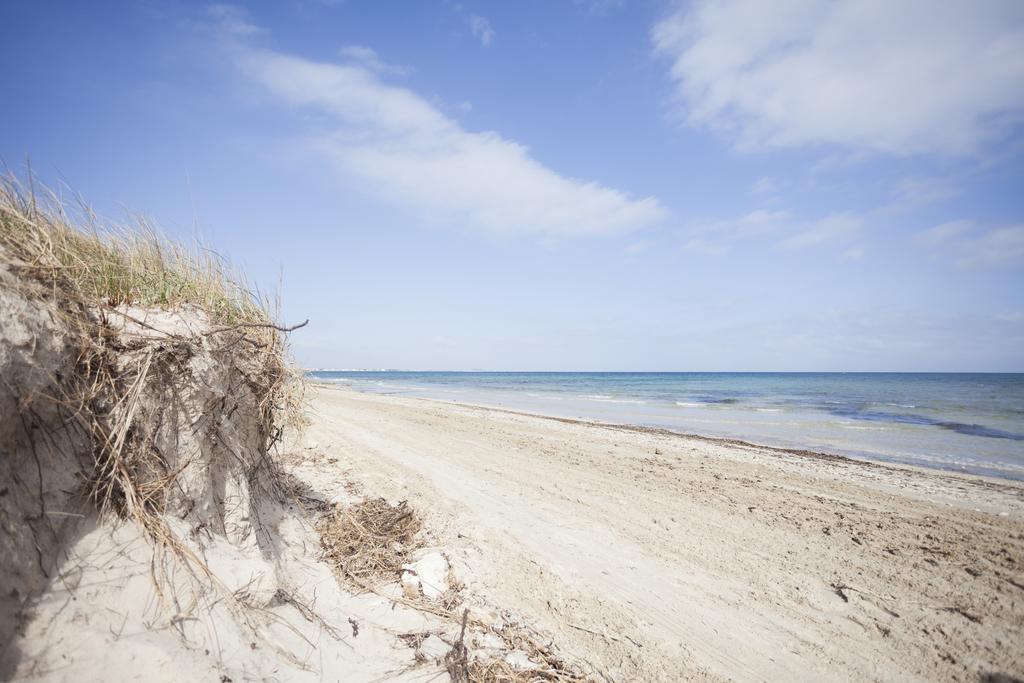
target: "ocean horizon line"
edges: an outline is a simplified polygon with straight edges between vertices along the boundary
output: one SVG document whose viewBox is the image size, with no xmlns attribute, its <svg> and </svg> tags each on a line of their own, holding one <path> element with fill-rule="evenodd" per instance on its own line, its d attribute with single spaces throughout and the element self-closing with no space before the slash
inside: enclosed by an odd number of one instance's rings
<svg viewBox="0 0 1024 683">
<path fill-rule="evenodd" d="M 733 374 L 754 375 L 758 374 L 771 375 L 821 375 L 825 374 L 844 375 L 858 374 L 867 375 L 1024 375 L 1024 370 L 842 370 L 528 370 L 458 369 L 369 368 L 318 368 L 303 368 L 305 373 L 326 372 L 418 373 L 461 373 L 468 374 L 477 373 L 500 374 L 629 374 L 633 375 L 652 374 Z"/>
</svg>

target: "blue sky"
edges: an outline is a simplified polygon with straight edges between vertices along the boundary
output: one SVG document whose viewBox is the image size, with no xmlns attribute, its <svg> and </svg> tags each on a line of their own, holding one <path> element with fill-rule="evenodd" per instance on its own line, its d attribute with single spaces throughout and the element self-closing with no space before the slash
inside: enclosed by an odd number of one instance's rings
<svg viewBox="0 0 1024 683">
<path fill-rule="evenodd" d="M 517 2 L 316 0 L 187 5 L 150 0 L 130 3 L 0 3 L 0 54 L 6 67 L 0 122 L 0 156 L 17 171 L 30 155 L 34 171 L 49 184 L 67 183 L 113 220 L 141 210 L 179 240 L 198 234 L 266 289 L 281 287 L 286 322 L 312 320 L 292 341 L 297 360 L 310 367 L 581 370 L 1024 370 L 1024 5 L 1014 0 L 884 3 L 816 0 L 702 2 L 543 0 Z"/>
</svg>

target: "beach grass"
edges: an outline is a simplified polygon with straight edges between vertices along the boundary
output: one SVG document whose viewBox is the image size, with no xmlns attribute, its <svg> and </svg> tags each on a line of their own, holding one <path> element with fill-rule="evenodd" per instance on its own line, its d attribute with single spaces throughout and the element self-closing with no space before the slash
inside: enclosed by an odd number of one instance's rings
<svg viewBox="0 0 1024 683">
<path fill-rule="evenodd" d="M 85 202 L 78 198 L 71 202 L 64 201 L 57 192 L 9 173 L 0 178 L 0 245 L 7 253 L 7 259 L 28 272 L 58 296 L 91 305 L 172 308 L 187 305 L 202 309 L 215 324 L 273 324 L 276 302 L 253 287 L 217 253 L 199 244 L 190 247 L 167 239 L 147 217 L 135 215 L 125 226 L 100 219 Z"/>
</svg>

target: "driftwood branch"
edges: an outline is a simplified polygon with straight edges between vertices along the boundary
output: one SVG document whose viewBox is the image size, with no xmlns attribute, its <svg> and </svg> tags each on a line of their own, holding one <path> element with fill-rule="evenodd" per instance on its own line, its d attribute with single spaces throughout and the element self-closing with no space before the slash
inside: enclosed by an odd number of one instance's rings
<svg viewBox="0 0 1024 683">
<path fill-rule="evenodd" d="M 271 323 L 240 323 L 235 325 L 219 328 L 207 332 L 202 336 L 207 336 L 223 332 L 246 328 L 260 328 L 273 329 L 283 333 L 288 333 L 304 327 L 309 324 L 309 318 L 304 321 L 296 325 L 288 327 L 279 326 Z"/>
<path fill-rule="evenodd" d="M 234 325 L 222 327 L 207 331 L 200 336 L 205 336 L 242 329 L 261 328 L 274 329 L 283 333 L 288 333 L 306 326 L 311 322 L 307 319 L 301 323 L 288 327 L 281 326 L 271 323 L 241 323 Z M 186 339 L 187 335 L 174 334 L 158 328 L 123 311 L 113 308 L 109 308 L 104 312 L 116 314 L 120 316 L 150 330 L 164 335 L 168 337 Z"/>
<path fill-rule="evenodd" d="M 468 667 L 468 651 L 464 643 L 469 611 L 468 608 L 463 613 L 459 638 L 445 657 L 446 668 L 453 683 L 469 683 L 470 679 Z"/>
</svg>

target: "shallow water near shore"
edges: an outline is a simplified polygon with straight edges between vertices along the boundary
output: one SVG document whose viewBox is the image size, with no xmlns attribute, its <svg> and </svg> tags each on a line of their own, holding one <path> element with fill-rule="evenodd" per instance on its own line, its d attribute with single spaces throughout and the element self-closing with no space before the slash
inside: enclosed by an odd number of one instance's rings
<svg viewBox="0 0 1024 683">
<path fill-rule="evenodd" d="M 1024 480 L 1024 374 L 874 373 L 556 373 L 492 372 L 312 371 L 310 378 L 344 384 L 356 390 L 480 404 L 552 415 L 658 427 L 702 435 L 735 438 L 771 445 L 825 451 L 849 456 Z"/>
</svg>

